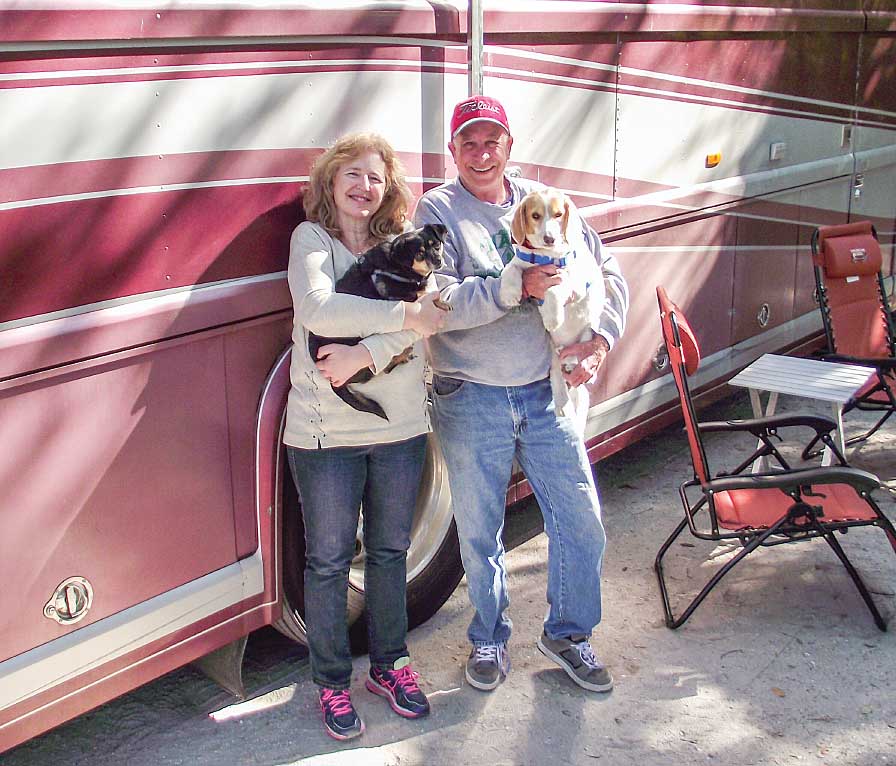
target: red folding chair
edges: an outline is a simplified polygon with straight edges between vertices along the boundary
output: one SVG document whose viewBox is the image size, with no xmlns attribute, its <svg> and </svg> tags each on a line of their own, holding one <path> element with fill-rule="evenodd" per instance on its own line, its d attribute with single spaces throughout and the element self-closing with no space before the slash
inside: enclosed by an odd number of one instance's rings
<svg viewBox="0 0 896 766">
<path fill-rule="evenodd" d="M 844 414 L 853 409 L 880 412 L 881 418 L 865 433 L 846 440 L 846 444 L 854 444 L 865 440 L 878 430 L 896 410 L 896 337 L 893 317 L 887 302 L 882 273 L 882 253 L 872 224 L 868 220 L 844 225 L 820 227 L 813 233 L 812 248 L 817 296 L 827 341 L 827 350 L 822 353 L 822 358 L 833 361 L 859 364 L 876 368 L 877 372 L 843 409 Z"/>
<path fill-rule="evenodd" d="M 687 378 L 698 370 L 700 358 L 699 345 L 681 310 L 671 302 L 661 286 L 657 290 L 663 333 L 682 409 L 695 476 L 679 487 L 685 516 L 659 550 L 655 562 L 667 627 L 679 628 L 727 573 L 757 548 L 823 538 L 840 559 L 881 631 L 887 627 L 859 573 L 847 557 L 835 535 L 854 527 L 875 526 L 883 529 L 896 553 L 896 531 L 872 498 L 871 492 L 880 486 L 878 478 L 868 472 L 848 467 L 830 435 L 837 425 L 828 418 L 811 415 L 778 415 L 764 418 L 700 423 L 696 418 Z M 663 557 L 686 527 L 694 537 L 709 541 L 738 541 L 742 547 L 735 556 L 717 570 L 677 618 L 673 612 L 664 575 Z M 792 426 L 807 427 L 816 433 L 803 452 L 803 458 L 818 440 L 830 447 L 841 465 L 815 468 L 792 468 L 774 445 L 779 429 Z M 748 433 L 757 438 L 760 444 L 734 471 L 711 473 L 702 436 L 711 432 Z M 774 458 L 774 468 L 762 473 L 748 472 L 756 460 Z"/>
</svg>

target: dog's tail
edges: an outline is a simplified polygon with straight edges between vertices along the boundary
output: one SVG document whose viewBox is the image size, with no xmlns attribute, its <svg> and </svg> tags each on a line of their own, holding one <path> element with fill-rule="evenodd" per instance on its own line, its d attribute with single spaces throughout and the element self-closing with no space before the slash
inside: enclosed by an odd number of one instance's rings
<svg viewBox="0 0 896 766">
<path fill-rule="evenodd" d="M 380 405 L 373 400 L 356 391 L 351 390 L 347 385 L 337 387 L 332 385 L 333 392 L 347 404 L 358 411 L 367 412 L 388 421 L 388 418 Z"/>
</svg>

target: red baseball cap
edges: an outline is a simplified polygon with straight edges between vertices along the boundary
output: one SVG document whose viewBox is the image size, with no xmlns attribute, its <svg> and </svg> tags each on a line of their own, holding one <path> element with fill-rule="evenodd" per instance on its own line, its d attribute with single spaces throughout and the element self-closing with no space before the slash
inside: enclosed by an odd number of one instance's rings
<svg viewBox="0 0 896 766">
<path fill-rule="evenodd" d="M 477 95 L 466 98 L 455 106 L 450 124 L 451 140 L 465 127 L 475 122 L 486 121 L 494 123 L 502 127 L 510 135 L 509 123 L 504 108 L 498 100 L 487 96 Z"/>
</svg>

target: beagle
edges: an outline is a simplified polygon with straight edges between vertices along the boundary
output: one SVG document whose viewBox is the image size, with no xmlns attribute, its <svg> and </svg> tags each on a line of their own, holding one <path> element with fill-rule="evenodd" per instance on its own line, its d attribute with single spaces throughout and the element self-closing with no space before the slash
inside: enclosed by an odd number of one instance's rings
<svg viewBox="0 0 896 766">
<path fill-rule="evenodd" d="M 502 270 L 499 298 L 504 306 L 519 305 L 522 293 L 522 272 L 531 266 L 553 264 L 565 272 L 562 283 L 548 288 L 539 309 L 544 326 L 550 335 L 556 350 L 575 343 L 590 340 L 605 303 L 605 291 L 603 277 L 598 263 L 585 244 L 581 219 L 568 197 L 556 189 L 547 188 L 528 193 L 516 208 L 511 223 L 511 232 L 516 244 L 514 257 Z M 562 375 L 563 370 L 573 370 L 578 363 L 577 359 L 568 357 L 562 361 L 555 355 L 551 371 L 552 390 L 557 411 L 573 417 L 580 432 L 584 432 L 590 397 L 585 386 L 569 390 Z"/>
</svg>

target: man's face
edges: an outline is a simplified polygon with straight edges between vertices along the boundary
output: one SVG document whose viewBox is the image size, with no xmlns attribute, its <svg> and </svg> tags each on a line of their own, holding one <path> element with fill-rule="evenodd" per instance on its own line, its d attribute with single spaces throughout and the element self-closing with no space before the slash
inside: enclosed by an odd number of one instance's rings
<svg viewBox="0 0 896 766">
<path fill-rule="evenodd" d="M 496 203 L 505 200 L 504 173 L 512 144 L 512 137 L 501 127 L 495 123 L 480 121 L 466 127 L 449 143 L 449 149 L 457 167 L 459 176 L 464 186 L 475 196 L 484 201 Z"/>
</svg>

